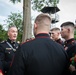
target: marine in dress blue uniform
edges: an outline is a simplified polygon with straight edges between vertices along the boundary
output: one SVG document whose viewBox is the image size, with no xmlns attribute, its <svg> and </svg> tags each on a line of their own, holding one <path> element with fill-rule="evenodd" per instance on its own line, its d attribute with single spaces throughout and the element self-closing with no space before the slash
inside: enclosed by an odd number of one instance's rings
<svg viewBox="0 0 76 75">
<path fill-rule="evenodd" d="M 68 55 L 69 59 L 69 60 L 76 55 L 76 40 L 73 38 L 70 39 L 65 41 L 64 44 L 64 48 L 66 51 Z M 68 75 L 76 75 L 76 71 L 74 71 L 70 74 Z M 76 61 L 74 65 L 76 68 Z M 71 61 L 70 64 L 72 64 Z"/>
<path fill-rule="evenodd" d="M 66 75 L 76 75 L 76 61 L 75 63 L 74 58 L 76 54 L 76 40 L 74 38 L 74 23 L 72 22 L 67 21 L 69 22 L 64 22 L 61 26 L 61 34 L 62 38 L 66 39 L 65 40 L 64 44 L 64 48 L 68 55 L 69 59 L 69 65 L 70 63 L 69 68 L 70 71 L 69 74 Z M 73 58 L 73 60 L 71 62 L 70 59 L 71 59 Z"/>
<path fill-rule="evenodd" d="M 35 39 L 34 39 L 30 41 L 26 42 L 23 44 L 21 46 L 17 51 L 12 65 L 8 74 L 9 75 L 62 75 L 64 74 L 66 69 L 67 69 L 67 62 L 68 60 L 67 55 L 63 47 L 57 43 L 50 39 L 49 32 L 50 28 L 51 20 L 49 16 L 45 14 L 39 14 L 36 19 L 35 22 L 34 27 L 34 31 Z"/>
<path fill-rule="evenodd" d="M 18 43 L 16 42 L 18 31 L 16 26 L 10 26 L 8 29 L 8 34 L 7 32 L 8 36 L 8 40 L 4 41 L 0 43 L 0 75 L 7 75 L 7 71 L 8 72 L 11 65 L 11 63 L 15 54 L 16 51 L 18 47 Z"/>
<path fill-rule="evenodd" d="M 9 68 L 11 65 L 12 58 L 13 58 L 17 49 L 19 45 L 17 42 L 13 42 L 9 39 L 0 43 L 0 64 L 1 62 L 0 66 L 0 70 L 2 70 L 5 75 L 8 71 L 9 69 Z"/>
</svg>

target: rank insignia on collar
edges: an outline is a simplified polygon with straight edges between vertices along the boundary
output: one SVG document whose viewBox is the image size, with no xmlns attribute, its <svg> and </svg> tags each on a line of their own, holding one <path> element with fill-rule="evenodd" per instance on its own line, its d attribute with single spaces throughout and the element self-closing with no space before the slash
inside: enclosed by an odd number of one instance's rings
<svg viewBox="0 0 76 75">
<path fill-rule="evenodd" d="M 6 50 L 11 50 L 11 48 L 6 48 Z"/>
</svg>

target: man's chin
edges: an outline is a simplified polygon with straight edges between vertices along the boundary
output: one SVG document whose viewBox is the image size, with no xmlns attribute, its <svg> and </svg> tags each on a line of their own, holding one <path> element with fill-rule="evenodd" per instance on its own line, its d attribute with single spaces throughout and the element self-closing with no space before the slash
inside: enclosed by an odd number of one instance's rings
<svg viewBox="0 0 76 75">
<path fill-rule="evenodd" d="M 15 41 L 16 41 L 16 38 L 10 40 Z"/>
</svg>

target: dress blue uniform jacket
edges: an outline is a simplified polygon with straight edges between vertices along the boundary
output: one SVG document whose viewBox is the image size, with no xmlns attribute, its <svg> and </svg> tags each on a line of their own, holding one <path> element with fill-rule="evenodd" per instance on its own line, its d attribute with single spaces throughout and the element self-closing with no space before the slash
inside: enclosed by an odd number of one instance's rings
<svg viewBox="0 0 76 75">
<path fill-rule="evenodd" d="M 2 70 L 4 74 L 4 75 L 7 74 L 8 71 L 11 64 L 12 59 L 14 56 L 15 52 L 19 45 L 17 42 L 13 42 L 9 39 L 0 43 L 0 70 Z"/>
<path fill-rule="evenodd" d="M 69 60 L 75 56 L 76 54 L 76 40 L 73 38 L 70 39 L 65 41 L 64 43 L 64 47 L 68 55 L 69 59 Z M 72 71 L 74 72 L 70 72 L 69 75 L 76 75 L 76 71 Z M 76 69 L 76 61 L 74 64 L 74 65 Z M 72 63 L 70 62 L 69 62 L 70 64 Z"/>
<path fill-rule="evenodd" d="M 67 64 L 68 60 L 67 55 L 63 47 L 50 39 L 50 36 L 47 34 L 39 34 L 34 37 L 36 38 L 28 42 L 23 43 L 19 49 L 17 51 L 12 65 L 8 74 L 9 75 L 63 75 L 63 72 L 64 74 L 67 67 Z"/>
</svg>

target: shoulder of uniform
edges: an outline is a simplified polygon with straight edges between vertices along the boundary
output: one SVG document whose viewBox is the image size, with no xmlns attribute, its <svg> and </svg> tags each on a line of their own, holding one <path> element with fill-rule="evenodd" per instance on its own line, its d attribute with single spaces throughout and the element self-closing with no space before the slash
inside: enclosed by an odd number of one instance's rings
<svg viewBox="0 0 76 75">
<path fill-rule="evenodd" d="M 18 44 L 20 44 L 20 41 L 17 41 Z"/>
<path fill-rule="evenodd" d="M 7 40 L 3 41 L 0 43 L 5 43 Z"/>
<path fill-rule="evenodd" d="M 76 40 L 75 40 L 71 42 L 74 44 L 76 44 Z"/>
<path fill-rule="evenodd" d="M 21 45 L 25 43 L 27 43 L 32 41 L 36 38 L 32 38 L 27 41 L 21 43 Z"/>
<path fill-rule="evenodd" d="M 71 47 L 76 47 L 76 41 L 71 44 L 73 46 Z"/>
<path fill-rule="evenodd" d="M 35 38 L 32 38 L 28 41 L 32 41 L 36 39 Z"/>
</svg>

